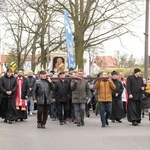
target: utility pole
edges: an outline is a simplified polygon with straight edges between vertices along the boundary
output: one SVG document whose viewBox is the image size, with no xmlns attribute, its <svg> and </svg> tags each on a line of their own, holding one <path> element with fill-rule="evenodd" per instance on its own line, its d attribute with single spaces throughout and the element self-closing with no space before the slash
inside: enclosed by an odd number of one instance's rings
<svg viewBox="0 0 150 150">
<path fill-rule="evenodd" d="M 50 43 L 50 26 L 48 24 L 48 41 L 47 54 L 47 69 L 50 69 L 48 68 L 49 66 L 49 62 L 50 64 L 49 59 L 49 55 Z"/>
<path fill-rule="evenodd" d="M 146 0 L 146 8 L 145 23 L 145 56 L 144 71 L 144 76 L 147 81 L 148 77 L 148 71 L 149 62 L 148 58 L 149 60 L 148 51 L 148 46 L 149 32 L 149 0 Z"/>
</svg>

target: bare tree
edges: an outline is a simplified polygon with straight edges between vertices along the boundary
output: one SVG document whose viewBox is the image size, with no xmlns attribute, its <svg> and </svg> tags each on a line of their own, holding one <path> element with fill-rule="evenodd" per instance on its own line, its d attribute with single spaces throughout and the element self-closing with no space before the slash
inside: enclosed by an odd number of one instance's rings
<svg viewBox="0 0 150 150">
<path fill-rule="evenodd" d="M 34 72 L 36 64 L 41 63 L 42 68 L 46 69 L 46 62 L 47 50 L 50 46 L 51 47 L 50 51 L 57 49 L 61 46 L 64 41 L 63 37 L 62 39 L 63 32 L 56 27 L 55 28 L 54 22 L 59 21 L 57 20 L 53 20 L 55 15 L 51 5 L 48 0 L 43 1 L 35 0 L 30 1 L 28 0 L 21 1 L 15 0 L 8 0 L 9 10 L 6 14 L 1 12 L 2 17 L 5 18 L 6 21 L 4 25 L 7 27 L 7 31 L 12 38 L 13 38 L 14 42 L 12 46 L 8 45 L 10 50 L 11 49 L 16 49 L 15 53 L 17 58 L 17 60 L 18 68 L 22 68 L 23 65 L 28 55 L 28 54 L 32 54 L 32 69 Z M 39 50 L 41 51 L 41 55 L 37 62 L 35 57 L 38 49 Z M 52 32 L 55 36 L 48 35 L 48 27 L 50 27 Z M 51 41 L 48 41 L 48 36 L 51 36 Z"/>
<path fill-rule="evenodd" d="M 104 42 L 115 38 L 119 38 L 123 35 L 129 33 L 133 34 L 133 33 L 130 29 L 130 24 L 136 19 L 141 16 L 138 6 L 135 1 L 136 0 L 73 0 L 75 1 L 69 0 L 54 0 L 61 6 L 57 7 L 55 7 L 59 12 L 63 13 L 64 10 L 67 10 L 70 14 L 70 18 L 72 19 L 74 27 L 74 32 L 75 50 L 76 64 L 79 68 L 83 68 L 83 54 L 86 49 L 97 45 L 101 45 Z"/>
</svg>

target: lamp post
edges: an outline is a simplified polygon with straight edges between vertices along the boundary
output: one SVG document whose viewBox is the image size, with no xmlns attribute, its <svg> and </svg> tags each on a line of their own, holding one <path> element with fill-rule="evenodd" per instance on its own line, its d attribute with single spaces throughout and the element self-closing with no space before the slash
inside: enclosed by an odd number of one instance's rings
<svg viewBox="0 0 150 150">
<path fill-rule="evenodd" d="M 149 32 L 149 0 L 146 0 L 146 8 L 145 23 L 145 56 L 144 71 L 144 76 L 147 81 L 148 77 L 148 69 L 149 62 L 148 58 L 149 60 L 148 51 L 148 46 Z"/>
<path fill-rule="evenodd" d="M 49 57 L 49 53 L 50 41 L 50 26 L 48 24 L 48 42 L 47 55 L 47 69 L 49 69 L 49 62 L 50 64 Z"/>
</svg>

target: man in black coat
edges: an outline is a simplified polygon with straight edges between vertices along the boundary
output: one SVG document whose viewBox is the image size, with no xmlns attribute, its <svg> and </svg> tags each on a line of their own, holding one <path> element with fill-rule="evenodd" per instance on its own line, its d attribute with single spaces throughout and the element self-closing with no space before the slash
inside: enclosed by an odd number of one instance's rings
<svg viewBox="0 0 150 150">
<path fill-rule="evenodd" d="M 114 122 L 116 121 L 120 123 L 122 122 L 121 119 L 122 118 L 126 117 L 125 116 L 125 114 L 123 106 L 122 97 L 122 93 L 124 89 L 122 82 L 118 80 L 118 72 L 114 71 L 110 74 L 112 75 L 112 80 L 116 87 L 116 89 L 114 90 L 112 90 L 112 109 L 109 119 L 113 120 L 111 121 Z"/>
<path fill-rule="evenodd" d="M 127 89 L 128 95 L 127 112 L 127 118 L 130 123 L 131 121 L 133 126 L 139 125 L 137 124 L 141 122 L 141 113 L 140 102 L 142 94 L 142 91 L 144 91 L 144 85 L 142 77 L 140 77 L 141 71 L 139 68 L 135 68 L 134 70 L 134 74 L 129 76 L 127 79 Z"/>
<path fill-rule="evenodd" d="M 2 96 L 1 94 L 2 106 L 1 104 L 2 108 L 2 116 L 0 117 L 4 118 L 4 122 L 9 122 L 9 124 L 12 124 L 12 120 L 13 121 L 18 119 L 17 115 L 15 99 L 16 95 L 17 83 L 15 78 L 12 73 L 11 69 L 8 69 L 4 75 L 4 76 L 1 77 L 0 82 L 0 89 L 2 93 L 1 92 Z"/>
<path fill-rule="evenodd" d="M 65 73 L 66 72 L 60 72 L 59 74 L 60 80 L 56 82 L 55 83 L 55 98 L 57 102 L 58 116 L 60 123 L 60 125 L 63 125 L 65 123 L 66 125 L 66 119 L 68 118 L 69 112 L 69 95 L 71 91 L 70 86 L 70 81 L 62 79 L 60 78 L 64 78 L 66 76 Z"/>
<path fill-rule="evenodd" d="M 51 96 L 52 92 L 54 89 L 54 85 L 51 80 L 50 77 L 46 78 L 46 71 L 43 70 L 39 72 L 39 74 L 40 78 L 37 80 L 36 81 L 33 94 L 34 100 L 36 103 L 37 101 L 37 119 L 38 125 L 37 123 L 37 128 L 45 128 L 46 120 L 47 122 L 48 113 L 51 101 Z"/>
</svg>

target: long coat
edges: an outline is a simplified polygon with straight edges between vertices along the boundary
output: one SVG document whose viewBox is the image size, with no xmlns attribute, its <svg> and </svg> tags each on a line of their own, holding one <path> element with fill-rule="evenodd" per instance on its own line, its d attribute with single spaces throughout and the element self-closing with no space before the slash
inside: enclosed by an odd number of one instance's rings
<svg viewBox="0 0 150 150">
<path fill-rule="evenodd" d="M 143 79 L 141 77 L 137 77 L 134 75 L 130 75 L 127 79 L 127 89 L 128 95 L 132 94 L 133 95 L 133 99 L 136 100 L 140 100 L 142 93 L 141 87 L 144 87 Z"/>
<path fill-rule="evenodd" d="M 76 83 L 73 79 L 71 82 L 72 97 L 72 103 L 86 103 L 86 99 L 91 97 L 91 93 L 90 88 L 88 83 L 89 82 L 83 79 L 82 80 L 78 80 Z"/>
<path fill-rule="evenodd" d="M 9 77 L 5 74 L 2 78 L 1 76 L 0 82 L 1 98 L 1 104 L 0 115 L 1 117 L 11 121 L 19 119 L 18 118 L 16 108 L 16 104 L 15 100 L 16 94 L 17 84 L 16 79 L 13 75 Z M 12 91 L 12 94 L 11 95 L 7 95 L 6 92 L 7 91 Z"/>
<path fill-rule="evenodd" d="M 112 102 L 112 90 L 115 90 L 116 88 L 116 87 L 112 81 L 110 80 L 99 80 L 101 81 L 97 81 L 94 86 L 94 87 L 98 92 L 98 102 Z"/>
<path fill-rule="evenodd" d="M 11 97 L 15 97 L 16 95 L 17 84 L 16 79 L 13 75 L 12 75 L 9 79 L 6 74 L 2 77 L 1 76 L 0 83 L 0 88 L 2 93 L 1 96 L 6 98 L 10 97 L 9 98 Z M 12 91 L 12 94 L 11 95 L 7 95 L 6 92 L 7 91 Z"/>
<path fill-rule="evenodd" d="M 132 122 L 135 121 L 138 123 L 142 122 L 141 121 L 141 105 L 140 107 L 141 103 L 140 105 L 141 102 L 140 102 L 142 94 L 141 86 L 142 87 L 144 87 L 143 79 L 141 77 L 137 77 L 134 75 L 130 75 L 127 79 L 127 89 L 128 95 L 132 94 L 133 96 L 133 98 L 129 98 L 128 100 L 127 107 L 127 115 L 128 121 Z"/>
</svg>

